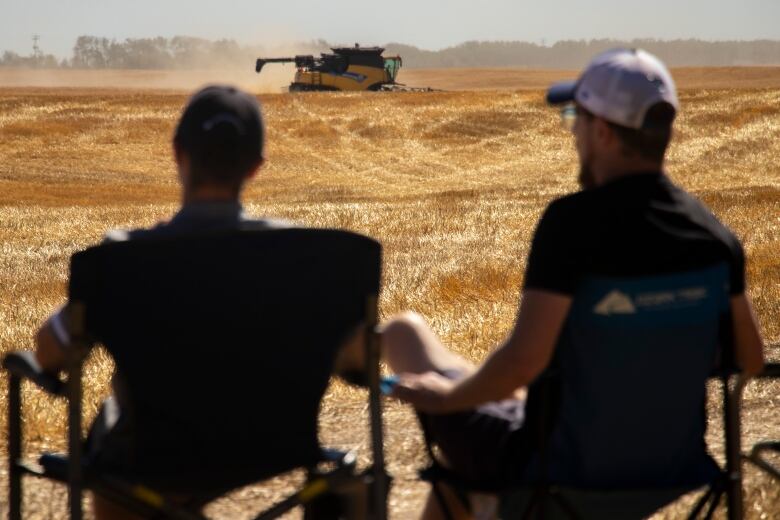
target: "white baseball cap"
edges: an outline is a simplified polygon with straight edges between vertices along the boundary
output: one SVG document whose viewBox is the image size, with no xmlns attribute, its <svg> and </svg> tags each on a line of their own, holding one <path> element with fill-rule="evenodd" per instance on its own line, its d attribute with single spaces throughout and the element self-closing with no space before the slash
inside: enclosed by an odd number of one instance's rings
<svg viewBox="0 0 780 520">
<path fill-rule="evenodd" d="M 551 104 L 560 104 L 574 101 L 591 113 L 618 125 L 634 129 L 642 129 L 648 109 L 657 104 L 664 102 L 672 106 L 676 113 L 679 109 L 679 102 L 674 82 L 669 71 L 657 57 L 645 51 L 637 49 L 613 49 L 598 55 L 583 72 L 578 80 L 554 84 L 547 92 L 547 101 Z"/>
</svg>

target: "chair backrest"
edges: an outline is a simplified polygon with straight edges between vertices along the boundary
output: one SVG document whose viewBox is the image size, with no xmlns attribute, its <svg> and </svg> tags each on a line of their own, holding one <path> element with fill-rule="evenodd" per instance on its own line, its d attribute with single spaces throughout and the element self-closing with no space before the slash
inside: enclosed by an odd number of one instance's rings
<svg viewBox="0 0 780 520">
<path fill-rule="evenodd" d="M 580 287 L 561 335 L 553 363 L 557 408 L 553 418 L 545 461 L 536 460 L 535 470 L 543 479 L 557 483 L 594 488 L 623 488 L 671 485 L 701 484 L 712 478 L 715 468 L 704 443 L 706 382 L 718 361 L 719 352 L 729 334 L 728 268 L 724 263 L 700 270 L 660 276 L 628 278 L 589 277 Z M 533 407 L 533 387 L 528 406 Z M 547 468 L 539 474 L 541 464 Z"/>
<path fill-rule="evenodd" d="M 132 424 L 135 471 L 138 475 L 173 476 L 196 483 L 206 477 L 213 483 L 223 475 L 259 476 L 314 462 L 318 457 L 317 422 L 320 400 L 328 384 L 338 346 L 366 317 L 367 303 L 375 300 L 380 284 L 381 247 L 376 241 L 353 233 L 332 230 L 288 229 L 259 231 L 235 231 L 164 238 L 151 238 L 104 244 L 72 256 L 69 301 L 85 303 L 86 330 L 110 350 L 127 393 L 124 397 Z"/>
</svg>

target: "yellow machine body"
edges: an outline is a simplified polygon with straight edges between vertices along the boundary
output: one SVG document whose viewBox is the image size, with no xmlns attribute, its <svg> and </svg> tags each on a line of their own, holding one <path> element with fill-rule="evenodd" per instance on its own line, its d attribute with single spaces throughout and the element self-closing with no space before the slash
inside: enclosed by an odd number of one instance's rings
<svg viewBox="0 0 780 520">
<path fill-rule="evenodd" d="M 283 63 L 294 62 L 297 68 L 294 80 L 289 87 L 289 91 L 370 91 L 383 90 L 396 85 L 395 78 L 402 64 L 400 56 L 386 57 L 382 56 L 384 49 L 377 47 L 361 47 L 357 45 L 353 47 L 332 48 L 332 53 L 322 54 L 318 57 L 310 55 L 300 55 L 288 58 L 257 58 L 256 71 L 259 73 L 267 63 Z"/>
<path fill-rule="evenodd" d="M 294 84 L 311 86 L 310 89 L 299 88 L 299 90 L 323 90 L 354 91 L 377 90 L 380 85 L 394 83 L 387 71 L 383 68 L 355 65 L 350 65 L 344 73 L 311 70 L 304 68 L 298 69 L 295 75 Z M 291 91 L 296 89 L 291 86 Z"/>
</svg>

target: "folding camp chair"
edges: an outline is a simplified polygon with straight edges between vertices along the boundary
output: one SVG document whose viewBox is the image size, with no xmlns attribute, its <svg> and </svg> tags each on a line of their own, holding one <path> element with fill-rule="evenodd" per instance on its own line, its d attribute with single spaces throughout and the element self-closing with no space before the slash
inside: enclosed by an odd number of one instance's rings
<svg viewBox="0 0 780 520">
<path fill-rule="evenodd" d="M 686 493 L 703 487 L 707 490 L 691 511 L 690 518 L 711 517 L 723 494 L 727 497 L 729 519 L 742 519 L 742 505 L 739 402 L 744 382 L 733 368 L 727 269 L 725 264 L 697 271 L 650 277 L 591 277 L 582 284 L 563 329 L 550 368 L 529 387 L 525 424 L 522 432 L 526 455 L 518 462 L 518 472 L 502 483 L 470 482 L 435 463 L 421 473 L 424 479 L 431 480 L 445 510 L 446 506 L 436 483 L 446 481 L 455 489 L 498 493 L 500 497 L 500 519 L 612 519 L 643 518 Z M 712 377 L 722 385 L 726 465 L 721 469 L 707 453 L 704 442 L 706 383 Z"/>
<path fill-rule="evenodd" d="M 383 461 L 376 322 L 382 247 L 375 241 L 353 233 L 331 230 L 288 229 L 266 231 L 239 230 L 206 235 L 109 243 L 85 250 L 72 256 L 67 310 L 71 317 L 72 351 L 64 380 L 41 371 L 30 352 L 9 353 L 2 364 L 10 373 L 9 412 L 9 499 L 11 520 L 21 519 L 22 475 L 30 475 L 62 481 L 68 484 L 70 519 L 82 518 L 82 489 L 88 489 L 141 514 L 183 519 L 202 519 L 201 506 L 228 491 L 297 468 L 308 468 L 310 477 L 302 488 L 255 518 L 272 519 L 302 504 L 307 518 L 327 510 L 344 495 L 352 518 L 386 518 L 386 495 L 389 484 Z M 360 327 L 365 328 L 366 372 L 370 404 L 373 465 L 358 475 L 353 454 L 323 449 L 318 442 L 317 421 L 321 397 L 326 389 L 340 344 Z M 131 426 L 131 467 L 119 466 L 85 450 L 81 422 L 81 376 L 83 359 L 96 341 L 102 343 L 114 358 L 126 399 L 121 412 Z M 68 399 L 68 456 L 44 454 L 37 465 L 23 461 L 20 381 L 27 378 L 51 394 Z M 165 499 L 172 494 L 196 497 L 184 505 Z M 330 510 L 326 518 L 341 518 L 348 514 Z M 363 496 L 369 511 L 360 510 L 360 489 Z"/>
</svg>

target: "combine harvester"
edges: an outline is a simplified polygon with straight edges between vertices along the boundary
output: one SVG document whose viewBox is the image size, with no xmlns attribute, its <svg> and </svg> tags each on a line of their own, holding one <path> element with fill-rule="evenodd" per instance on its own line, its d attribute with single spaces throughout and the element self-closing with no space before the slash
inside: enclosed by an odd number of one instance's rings
<svg viewBox="0 0 780 520">
<path fill-rule="evenodd" d="M 384 49 L 379 47 L 361 47 L 356 43 L 354 47 L 342 47 L 332 48 L 332 54 L 321 53 L 319 58 L 312 55 L 298 55 L 294 57 L 274 58 L 257 58 L 255 71 L 259 74 L 267 63 L 294 63 L 297 69 L 294 80 L 287 89 L 291 92 L 320 91 L 383 91 L 428 92 L 434 89 L 409 87 L 395 81 L 398 72 L 402 65 L 401 56 L 383 57 Z"/>
</svg>

